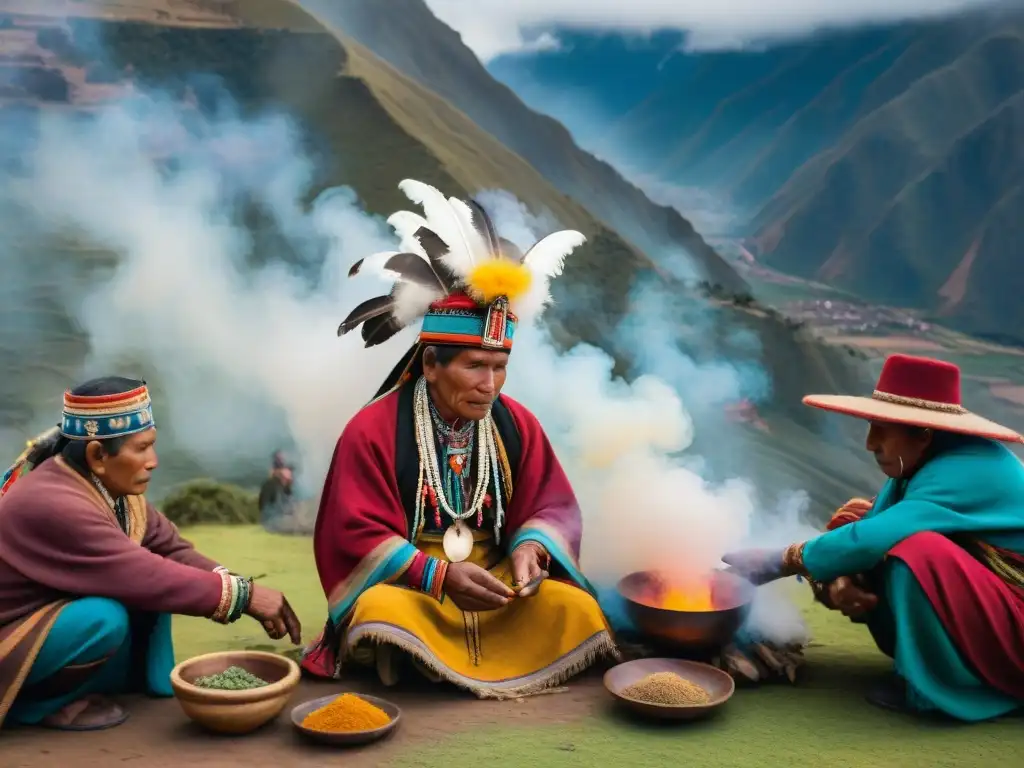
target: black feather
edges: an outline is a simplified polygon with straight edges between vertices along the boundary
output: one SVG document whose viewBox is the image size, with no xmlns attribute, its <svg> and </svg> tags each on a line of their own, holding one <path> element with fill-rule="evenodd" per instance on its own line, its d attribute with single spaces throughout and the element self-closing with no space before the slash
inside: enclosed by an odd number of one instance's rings
<svg viewBox="0 0 1024 768">
<path fill-rule="evenodd" d="M 370 320 L 363 324 L 362 331 L 362 337 L 364 341 L 364 346 L 368 348 L 385 342 L 405 327 L 397 321 L 393 315 L 387 314 Z"/>
<path fill-rule="evenodd" d="M 353 330 L 362 323 L 385 314 L 391 312 L 394 306 L 395 300 L 392 295 L 371 298 L 361 303 L 343 320 L 338 329 L 338 336 L 341 336 Z"/>
<path fill-rule="evenodd" d="M 447 290 L 442 280 L 430 263 L 423 259 L 420 255 L 412 253 L 400 253 L 393 256 L 384 264 L 384 268 L 400 275 L 402 280 L 445 292 Z"/>
<path fill-rule="evenodd" d="M 472 220 L 474 226 L 478 231 L 486 242 L 490 255 L 495 258 L 502 255 L 501 242 L 493 223 L 486 211 L 476 200 L 470 199 L 467 203 L 473 214 Z"/>
<path fill-rule="evenodd" d="M 365 259 L 360 259 L 353 264 L 348 272 L 348 277 L 350 278 L 356 275 L 359 271 L 364 263 Z"/>
<path fill-rule="evenodd" d="M 443 258 L 449 253 L 450 248 L 441 237 L 431 230 L 425 227 L 421 227 L 413 234 L 430 260 L 430 264 L 446 292 L 452 292 L 458 284 L 458 279 L 445 263 Z"/>
<path fill-rule="evenodd" d="M 426 227 L 421 227 L 413 234 L 433 264 L 435 260 L 440 259 L 450 251 L 449 247 L 442 238 L 430 229 Z"/>
</svg>

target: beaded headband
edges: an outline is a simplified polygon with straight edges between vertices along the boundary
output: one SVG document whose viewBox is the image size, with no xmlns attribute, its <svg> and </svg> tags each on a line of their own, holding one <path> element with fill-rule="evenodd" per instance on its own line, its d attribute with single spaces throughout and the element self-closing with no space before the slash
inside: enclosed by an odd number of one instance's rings
<svg viewBox="0 0 1024 768">
<path fill-rule="evenodd" d="M 507 300 L 499 299 L 487 307 L 447 306 L 434 304 L 424 317 L 418 341 L 425 344 L 464 346 L 495 350 L 511 351 L 518 318 L 508 310 Z"/>
<path fill-rule="evenodd" d="M 62 420 L 60 427 L 60 434 L 69 440 L 100 440 L 126 436 L 147 430 L 155 426 L 148 387 L 144 385 L 128 392 L 111 395 L 88 396 L 74 395 L 69 390 L 65 392 Z"/>
</svg>

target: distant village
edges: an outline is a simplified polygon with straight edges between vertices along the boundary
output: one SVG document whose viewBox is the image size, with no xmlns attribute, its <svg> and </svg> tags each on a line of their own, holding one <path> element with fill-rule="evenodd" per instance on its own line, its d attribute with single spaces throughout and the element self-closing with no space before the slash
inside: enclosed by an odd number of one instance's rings
<svg viewBox="0 0 1024 768">
<path fill-rule="evenodd" d="M 838 333 L 870 333 L 899 331 L 904 333 L 909 332 L 929 332 L 931 325 L 904 311 L 888 307 L 872 306 L 852 302 L 833 299 L 814 299 L 787 302 L 779 308 L 788 317 L 805 322 L 820 330 Z"/>
</svg>

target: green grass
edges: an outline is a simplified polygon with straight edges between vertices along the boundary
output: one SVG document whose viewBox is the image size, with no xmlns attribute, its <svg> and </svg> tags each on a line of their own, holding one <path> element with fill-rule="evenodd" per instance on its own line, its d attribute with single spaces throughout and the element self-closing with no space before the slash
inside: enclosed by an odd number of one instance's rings
<svg viewBox="0 0 1024 768">
<path fill-rule="evenodd" d="M 887 669 L 888 661 L 874 649 L 866 630 L 807 602 L 805 610 L 815 638 L 801 684 L 740 690 L 720 716 L 701 722 L 659 728 L 622 719 L 610 706 L 598 708 L 597 713 L 572 724 L 531 727 L 496 726 L 447 735 L 427 748 L 415 743 L 392 764 L 430 768 L 471 763 L 486 754 L 488 762 L 505 765 L 658 767 L 684 764 L 689 768 L 761 768 L 827 765 L 831 768 L 934 768 L 1013 764 L 1024 748 L 1024 731 L 1016 720 L 969 726 L 923 722 L 877 710 L 862 700 L 865 689 Z M 267 575 L 263 582 L 284 590 L 304 623 L 307 638 L 319 631 L 325 612 L 308 538 L 273 536 L 253 527 L 209 526 L 183 531 L 202 551 L 241 572 Z M 205 652 L 242 647 L 288 647 L 268 641 L 256 623 L 245 620 L 227 629 L 202 619 L 176 618 L 175 637 L 179 659 Z"/>
<path fill-rule="evenodd" d="M 183 535 L 195 544 L 198 550 L 239 573 L 255 576 L 265 575 L 258 582 L 285 592 L 303 625 L 305 642 L 312 640 L 321 629 L 327 614 L 326 604 L 315 568 L 311 539 L 306 537 L 269 534 L 257 526 L 201 526 L 183 529 Z M 204 653 L 241 648 L 284 651 L 291 647 L 288 641 L 271 641 L 256 621 L 247 618 L 226 627 L 201 618 L 176 617 L 174 621 L 174 637 L 176 657 L 180 660 Z"/>
</svg>

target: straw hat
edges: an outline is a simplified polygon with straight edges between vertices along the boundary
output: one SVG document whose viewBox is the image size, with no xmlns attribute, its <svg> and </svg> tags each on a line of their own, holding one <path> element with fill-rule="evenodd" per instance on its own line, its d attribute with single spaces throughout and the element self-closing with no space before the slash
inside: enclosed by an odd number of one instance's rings
<svg viewBox="0 0 1024 768">
<path fill-rule="evenodd" d="M 1006 442 L 1024 442 L 1020 434 L 1010 429 L 972 413 L 961 405 L 961 371 L 956 365 L 936 359 L 895 354 L 886 359 L 872 397 L 828 395 L 808 395 L 802 400 L 805 405 L 869 420 L 897 423 L 983 437 Z"/>
</svg>

